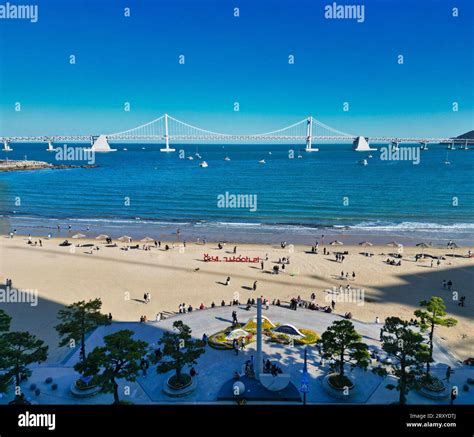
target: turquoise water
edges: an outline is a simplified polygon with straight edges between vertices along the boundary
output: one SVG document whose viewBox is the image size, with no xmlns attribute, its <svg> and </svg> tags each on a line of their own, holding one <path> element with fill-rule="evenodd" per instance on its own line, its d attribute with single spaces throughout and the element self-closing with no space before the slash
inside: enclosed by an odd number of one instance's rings
<svg viewBox="0 0 474 437">
<path fill-rule="evenodd" d="M 7 228 L 55 229 L 58 222 L 65 228 L 70 223 L 73 229 L 106 229 L 115 234 L 147 232 L 157 234 L 168 233 L 179 228 L 197 236 L 217 232 L 221 238 L 230 238 L 237 233 L 267 235 L 321 233 L 314 228 L 365 234 L 409 235 L 438 238 L 474 238 L 474 150 L 457 150 L 448 152 L 451 165 L 445 165 L 446 151 L 444 146 L 434 145 L 427 151 L 422 151 L 420 163 L 416 166 L 410 161 L 384 161 L 380 159 L 380 151 L 371 152 L 372 158 L 366 153 L 353 152 L 350 145 L 322 144 L 319 152 L 307 153 L 301 151 L 302 159 L 297 158 L 299 146 L 267 144 L 263 145 L 198 145 L 202 159 L 180 159 L 180 153 L 159 153 L 160 144 L 119 144 L 117 153 L 95 154 L 97 168 L 14 172 L 0 173 L 0 213 Z M 14 151 L 8 154 L 9 159 L 37 159 L 59 164 L 84 164 L 84 162 L 56 162 L 54 153 L 45 152 L 45 144 L 13 144 Z M 218 196 L 226 193 L 256 196 L 256 211 L 245 208 L 218 207 Z M 188 156 L 196 153 L 196 145 L 174 145 Z M 356 162 L 366 157 L 369 163 L 366 167 Z M 202 169 L 198 163 L 204 159 L 210 166 Z M 295 158 L 289 160 L 289 150 L 294 150 Z M 265 158 L 264 166 L 257 162 Z M 232 161 L 223 161 L 227 155 Z"/>
</svg>

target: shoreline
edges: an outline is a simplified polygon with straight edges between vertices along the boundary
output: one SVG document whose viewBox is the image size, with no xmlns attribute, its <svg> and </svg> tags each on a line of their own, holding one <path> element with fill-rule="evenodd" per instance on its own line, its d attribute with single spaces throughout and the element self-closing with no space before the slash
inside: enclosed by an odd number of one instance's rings
<svg viewBox="0 0 474 437">
<path fill-rule="evenodd" d="M 226 241 L 244 244 L 278 244 L 283 241 L 292 244 L 308 245 L 331 241 L 336 239 L 348 244 L 357 244 L 362 241 L 367 241 L 381 245 L 394 240 L 405 245 L 415 245 L 421 242 L 444 246 L 451 240 L 470 248 L 474 248 L 474 233 L 470 229 L 463 229 L 461 225 L 453 229 L 446 225 L 439 225 L 438 229 L 427 226 L 423 229 L 415 222 L 412 229 L 390 226 L 376 226 L 372 227 L 350 226 L 290 224 L 272 224 L 221 222 L 166 221 L 118 219 L 107 220 L 103 219 L 60 219 L 29 217 L 1 216 L 0 221 L 0 234 L 7 234 L 16 229 L 18 234 L 45 237 L 49 234 L 58 238 L 68 238 L 77 233 L 82 233 L 92 238 L 97 235 L 105 233 L 115 239 L 125 234 L 137 240 L 147 236 L 157 240 L 170 241 L 195 241 L 199 240 L 214 241 Z M 62 227 L 58 233 L 58 224 Z M 72 230 L 67 230 L 70 224 Z"/>
</svg>

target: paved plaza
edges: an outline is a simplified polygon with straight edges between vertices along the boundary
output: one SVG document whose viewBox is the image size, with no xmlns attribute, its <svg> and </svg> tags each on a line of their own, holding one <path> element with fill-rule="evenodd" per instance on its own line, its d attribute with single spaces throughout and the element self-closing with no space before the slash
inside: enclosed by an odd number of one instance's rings
<svg viewBox="0 0 474 437">
<path fill-rule="evenodd" d="M 218 394 L 222 386 L 233 377 L 235 370 L 240 372 L 246 360 L 256 355 L 256 344 L 252 343 L 237 355 L 233 350 L 217 350 L 208 346 L 195 367 L 197 371 L 197 389 L 185 398 L 171 398 L 163 393 L 162 386 L 170 374 L 157 374 L 153 365 L 149 369 L 146 376 L 140 376 L 136 382 L 120 381 L 120 398 L 138 404 L 163 403 L 216 403 Z M 204 310 L 196 310 L 191 313 L 173 316 L 159 322 L 137 323 L 115 322 L 108 326 L 99 327 L 87 339 L 86 348 L 89 353 L 94 347 L 102 344 L 104 336 L 121 329 L 129 329 L 135 332 L 135 338 L 147 341 L 153 349 L 164 331 L 172 330 L 173 321 L 180 320 L 191 327 L 193 336 L 200 339 L 204 334 L 211 335 L 231 325 L 231 312 L 236 309 L 239 321 L 243 323 L 256 316 L 256 307 L 248 311 L 242 306 L 227 306 Z M 315 347 L 309 346 L 308 351 L 308 367 L 310 391 L 307 395 L 307 402 L 319 404 L 351 403 L 360 404 L 389 404 L 398 401 L 398 392 L 386 389 L 386 385 L 394 381 L 392 377 L 382 378 L 367 370 L 356 369 L 351 373 L 349 365 L 346 370 L 356 382 L 356 389 L 349 399 L 337 399 L 327 394 L 322 382 L 329 369 L 327 363 L 321 364 L 321 359 Z M 79 352 L 76 348 L 65 360 L 55 365 L 39 365 L 32 368 L 33 374 L 22 386 L 22 390 L 32 402 L 40 404 L 110 404 L 113 400 L 112 394 L 99 394 L 91 398 L 81 399 L 72 396 L 70 386 L 79 376 L 73 367 L 79 358 Z M 299 308 L 296 312 L 285 307 L 272 306 L 262 314 L 273 322 L 291 324 L 299 328 L 311 328 L 321 335 L 333 321 L 342 319 L 338 315 Z M 263 357 L 277 363 L 285 373 L 291 374 L 291 382 L 299 389 L 302 374 L 304 346 L 289 346 L 263 341 Z M 454 369 L 449 385 L 463 386 L 468 378 L 474 378 L 474 368 L 465 366 L 455 359 L 437 339 L 434 350 L 433 374 L 443 379 L 448 365 Z M 382 324 L 368 324 L 352 320 L 354 326 L 371 349 L 380 349 L 379 335 Z M 467 392 L 460 389 L 456 404 L 474 404 L 474 389 Z M 426 404 L 435 403 L 413 391 L 408 394 L 408 404 Z M 2 404 L 8 403 L 13 397 L 13 386 L 0 400 Z M 47 377 L 52 377 L 58 388 L 53 391 L 51 385 L 44 382 Z M 29 387 L 34 383 L 42 392 L 36 396 Z"/>
</svg>

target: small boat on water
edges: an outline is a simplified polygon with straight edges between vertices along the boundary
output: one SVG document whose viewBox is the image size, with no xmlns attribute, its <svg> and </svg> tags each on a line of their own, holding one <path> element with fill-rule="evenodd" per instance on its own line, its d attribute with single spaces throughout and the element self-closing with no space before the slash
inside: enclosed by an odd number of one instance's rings
<svg viewBox="0 0 474 437">
<path fill-rule="evenodd" d="M 224 161 L 231 161 L 231 160 L 227 155 L 224 159 Z"/>
<path fill-rule="evenodd" d="M 204 168 L 208 167 L 208 165 L 206 161 L 202 161 L 199 165 Z"/>
<path fill-rule="evenodd" d="M 451 163 L 448 158 L 448 156 L 449 152 L 447 150 L 446 157 L 446 158 L 444 162 L 445 165 L 451 165 Z"/>
<path fill-rule="evenodd" d="M 193 156 L 188 156 L 187 159 L 189 160 L 193 160 L 194 159 Z"/>
<path fill-rule="evenodd" d="M 128 149 L 127 148 L 123 148 L 123 151 L 128 151 Z"/>
<path fill-rule="evenodd" d="M 146 150 L 146 147 L 142 147 L 142 150 Z"/>
<path fill-rule="evenodd" d="M 363 160 L 359 160 L 358 163 L 360 165 L 367 166 L 368 164 L 368 163 L 367 159 L 361 159 Z"/>
<path fill-rule="evenodd" d="M 372 158 L 374 156 L 370 154 L 369 153 L 368 158 Z"/>
<path fill-rule="evenodd" d="M 267 162 L 263 159 L 257 162 L 260 164 L 264 164 Z"/>
</svg>

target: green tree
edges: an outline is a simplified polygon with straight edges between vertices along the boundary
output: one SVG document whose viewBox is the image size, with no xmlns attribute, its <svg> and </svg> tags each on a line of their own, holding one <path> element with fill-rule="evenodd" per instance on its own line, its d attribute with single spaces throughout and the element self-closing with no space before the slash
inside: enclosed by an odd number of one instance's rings
<svg viewBox="0 0 474 437">
<path fill-rule="evenodd" d="M 319 343 L 322 347 L 322 357 L 330 361 L 332 370 L 338 372 L 338 379 L 341 386 L 345 385 L 346 379 L 344 374 L 345 364 L 350 364 L 352 368 L 359 367 L 365 370 L 370 362 L 370 356 L 367 345 L 361 341 L 362 337 L 355 329 L 353 324 L 348 320 L 341 320 L 333 322 L 322 335 Z"/>
<path fill-rule="evenodd" d="M 19 387 L 22 379 L 31 375 L 31 371 L 28 366 L 33 363 L 41 363 L 47 359 L 48 346 L 44 344 L 44 342 L 28 332 L 6 332 L 1 335 L 0 340 L 0 369 L 6 371 L 2 379 L 9 380 L 14 376 L 16 387 Z M 14 403 L 20 403 L 23 397 L 16 389 Z"/>
<path fill-rule="evenodd" d="M 104 337 L 104 346 L 94 348 L 92 352 L 88 355 L 86 359 L 79 362 L 74 366 L 75 370 L 85 376 L 94 376 L 102 391 L 108 393 L 113 393 L 114 399 L 114 404 L 120 404 L 117 379 L 124 379 L 128 381 L 135 381 L 140 371 L 140 361 L 146 354 L 148 343 L 144 341 L 132 339 L 134 332 L 130 330 L 121 330 Z"/>
<path fill-rule="evenodd" d="M 166 373 L 171 370 L 175 370 L 175 381 L 177 386 L 181 385 L 186 381 L 183 381 L 182 369 L 187 365 L 192 365 L 197 363 L 197 359 L 205 352 L 204 343 L 200 340 L 194 340 L 191 336 L 191 329 L 181 321 L 175 321 L 172 326 L 178 332 L 165 332 L 159 342 L 163 347 L 163 358 L 157 366 L 157 373 Z"/>
<path fill-rule="evenodd" d="M 4 311 L 0 309 L 0 333 L 7 331 L 10 329 L 11 317 Z"/>
<path fill-rule="evenodd" d="M 410 328 L 410 323 L 397 317 L 388 317 L 385 322 L 382 338 L 383 344 L 381 348 L 394 358 L 391 363 L 383 362 L 380 367 L 373 370 L 381 376 L 385 376 L 390 373 L 398 378 L 398 385 L 388 384 L 387 388 L 391 390 L 396 388 L 399 393 L 399 404 L 406 404 L 406 397 L 409 391 L 419 386 L 419 382 L 418 378 L 423 372 L 422 368 L 425 362 L 429 361 L 429 350 L 428 346 L 424 341 L 423 336 Z"/>
<path fill-rule="evenodd" d="M 419 305 L 426 308 L 426 310 L 419 309 L 414 312 L 415 316 L 420 319 L 420 329 L 424 332 L 429 330 L 429 345 L 430 359 L 427 363 L 426 368 L 426 373 L 428 377 L 430 374 L 430 363 L 434 360 L 432 359 L 433 351 L 433 341 L 435 326 L 439 325 L 440 326 L 451 327 L 457 325 L 457 319 L 446 317 L 446 306 L 442 298 L 433 296 L 429 301 L 421 301 Z"/>
<path fill-rule="evenodd" d="M 61 337 L 60 346 L 71 344 L 71 342 L 80 342 L 80 360 L 86 360 L 85 339 L 86 334 L 100 325 L 105 325 L 110 323 L 107 316 L 100 313 L 102 303 L 100 299 L 95 299 L 88 302 L 82 301 L 71 304 L 58 312 L 58 318 L 62 322 L 55 327 Z"/>
</svg>

